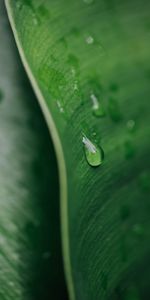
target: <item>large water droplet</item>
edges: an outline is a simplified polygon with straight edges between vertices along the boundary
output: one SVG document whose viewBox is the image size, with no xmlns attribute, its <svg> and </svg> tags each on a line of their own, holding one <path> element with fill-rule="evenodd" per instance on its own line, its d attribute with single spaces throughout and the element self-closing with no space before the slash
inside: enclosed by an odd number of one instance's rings
<svg viewBox="0 0 150 300">
<path fill-rule="evenodd" d="M 92 93 L 90 97 L 92 101 L 92 106 L 93 114 L 97 117 L 101 117 L 105 116 L 105 113 L 104 108 L 102 104 L 98 99 L 95 94 Z"/>
<path fill-rule="evenodd" d="M 94 143 L 92 143 L 84 134 L 82 140 L 82 141 L 84 145 L 85 156 L 86 156 L 87 161 L 89 164 L 90 165 L 94 167 L 101 165 L 104 158 L 104 153 L 101 147 L 99 147 Z"/>
<path fill-rule="evenodd" d="M 116 99 L 111 97 L 109 100 L 108 107 L 108 111 L 111 118 L 114 122 L 117 122 L 121 120 L 122 119 L 122 115 L 121 114 L 119 105 L 117 100 Z"/>
</svg>

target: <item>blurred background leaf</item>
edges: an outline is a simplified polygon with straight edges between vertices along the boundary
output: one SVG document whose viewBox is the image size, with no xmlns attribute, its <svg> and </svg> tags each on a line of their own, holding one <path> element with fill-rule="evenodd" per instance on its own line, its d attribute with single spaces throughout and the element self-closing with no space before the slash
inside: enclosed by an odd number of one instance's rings
<svg viewBox="0 0 150 300">
<path fill-rule="evenodd" d="M 3 0 L 0 1 L 0 300 L 41 299 L 50 299 L 52 294 L 56 298 L 67 299 L 66 295 L 62 263 L 60 236 L 59 205 L 59 193 L 57 165 L 52 143 L 44 120 L 19 59 L 14 41 L 9 27 L 8 20 L 4 7 Z"/>
</svg>

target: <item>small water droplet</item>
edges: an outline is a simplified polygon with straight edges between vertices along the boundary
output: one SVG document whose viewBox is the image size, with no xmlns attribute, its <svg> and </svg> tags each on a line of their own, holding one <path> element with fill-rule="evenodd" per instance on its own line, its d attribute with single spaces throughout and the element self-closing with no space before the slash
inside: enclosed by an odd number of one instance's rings
<svg viewBox="0 0 150 300">
<path fill-rule="evenodd" d="M 122 119 L 122 115 L 121 114 L 119 105 L 117 100 L 116 99 L 111 97 L 109 100 L 108 107 L 108 111 L 111 118 L 114 122 L 117 122 L 121 120 Z"/>
<path fill-rule="evenodd" d="M 84 134 L 82 140 L 84 146 L 85 154 L 87 161 L 89 164 L 90 165 L 94 167 L 101 165 L 103 161 L 104 157 L 104 153 L 101 147 L 99 147 L 95 144 L 90 141 Z"/>
<path fill-rule="evenodd" d="M 127 123 L 127 128 L 129 132 L 133 132 L 135 128 L 135 121 L 133 120 L 129 120 Z"/>
<path fill-rule="evenodd" d="M 93 0 L 84 0 L 82 1 L 86 4 L 91 4 L 95 1 Z"/>
<path fill-rule="evenodd" d="M 60 101 L 58 99 L 56 102 L 59 110 L 61 112 L 59 113 L 64 113 L 64 109 Z"/>
<path fill-rule="evenodd" d="M 3 93 L 1 89 L 0 90 L 0 103 L 3 99 Z"/>
<path fill-rule="evenodd" d="M 125 158 L 129 159 L 134 157 L 135 153 L 135 149 L 133 144 L 131 140 L 126 140 L 124 144 L 125 156 Z"/>
<path fill-rule="evenodd" d="M 94 38 L 92 36 L 88 36 L 87 38 L 86 36 L 86 43 L 90 45 L 94 43 Z"/>
<path fill-rule="evenodd" d="M 32 20 L 34 25 L 37 26 L 39 23 L 39 21 L 35 13 L 34 12 Z"/>
<path fill-rule="evenodd" d="M 103 106 L 98 99 L 95 94 L 92 93 L 90 97 L 92 101 L 92 106 L 93 114 L 97 117 L 104 117 L 105 115 L 105 111 Z"/>
</svg>

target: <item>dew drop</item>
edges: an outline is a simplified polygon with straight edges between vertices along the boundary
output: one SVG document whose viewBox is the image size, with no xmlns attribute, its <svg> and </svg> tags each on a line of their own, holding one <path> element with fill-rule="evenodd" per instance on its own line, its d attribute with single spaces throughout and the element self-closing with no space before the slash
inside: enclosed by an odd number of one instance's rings
<svg viewBox="0 0 150 300">
<path fill-rule="evenodd" d="M 101 147 L 99 147 L 94 143 L 92 143 L 84 134 L 82 140 L 84 147 L 85 155 L 88 163 L 90 164 L 88 165 L 95 167 L 101 165 L 103 161 L 104 157 L 104 153 Z"/>
<path fill-rule="evenodd" d="M 86 42 L 89 46 L 90 45 L 94 43 L 94 38 L 92 36 L 88 36 L 87 38 L 86 36 Z"/>
<path fill-rule="evenodd" d="M 133 132 L 135 128 L 135 121 L 133 120 L 129 120 L 127 123 L 127 128 L 129 132 Z"/>
<path fill-rule="evenodd" d="M 126 140 L 124 144 L 125 156 L 126 159 L 129 159 L 134 157 L 135 153 L 135 149 L 131 140 Z"/>
<path fill-rule="evenodd" d="M 105 116 L 105 113 L 102 103 L 101 104 L 95 94 L 92 93 L 90 97 L 92 101 L 92 106 L 93 114 L 97 117 L 101 117 Z"/>
<path fill-rule="evenodd" d="M 56 101 L 59 111 L 61 112 L 59 113 L 64 113 L 64 109 L 60 101 L 58 99 L 57 102 Z"/>
<path fill-rule="evenodd" d="M 39 23 L 39 21 L 35 13 L 34 12 L 33 17 L 32 21 L 33 19 L 33 23 L 36 27 Z"/>
</svg>

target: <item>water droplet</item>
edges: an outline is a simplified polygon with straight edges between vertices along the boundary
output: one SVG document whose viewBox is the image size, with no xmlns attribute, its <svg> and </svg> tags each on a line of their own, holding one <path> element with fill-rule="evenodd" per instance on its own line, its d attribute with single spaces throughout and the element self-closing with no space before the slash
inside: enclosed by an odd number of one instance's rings
<svg viewBox="0 0 150 300">
<path fill-rule="evenodd" d="M 146 192 L 150 191 L 150 173 L 149 173 L 145 171 L 145 172 L 142 173 L 139 178 L 139 183 L 142 190 L 142 191 Z"/>
<path fill-rule="evenodd" d="M 133 144 L 131 140 L 126 140 L 124 144 L 125 156 L 127 159 L 133 158 L 135 154 L 135 149 Z"/>
<path fill-rule="evenodd" d="M 64 109 L 60 101 L 58 99 L 56 102 L 59 110 L 61 112 L 59 113 L 64 113 Z"/>
<path fill-rule="evenodd" d="M 127 123 L 127 129 L 130 131 L 128 132 L 133 132 L 135 128 L 135 121 L 133 120 L 129 120 Z"/>
<path fill-rule="evenodd" d="M 93 114 L 97 117 L 101 117 L 105 116 L 105 111 L 103 106 L 98 99 L 95 94 L 92 93 L 90 97 L 92 101 L 92 106 Z"/>
<path fill-rule="evenodd" d="M 86 36 L 86 43 L 90 45 L 94 43 L 94 38 L 92 36 L 88 36 L 87 38 Z"/>
<path fill-rule="evenodd" d="M 0 90 L 0 103 L 3 99 L 3 93 L 1 89 Z"/>
<path fill-rule="evenodd" d="M 37 26 L 39 23 L 39 21 L 35 13 L 34 12 L 32 20 L 34 25 Z"/>
<path fill-rule="evenodd" d="M 84 134 L 82 140 L 82 141 L 84 145 L 85 154 L 87 161 L 89 164 L 90 165 L 94 167 L 101 165 L 104 158 L 104 153 L 101 147 L 99 147 L 95 144 L 90 141 Z"/>
<path fill-rule="evenodd" d="M 106 292 L 108 285 L 108 275 L 106 273 L 102 272 L 101 275 L 101 281 L 102 287 Z"/>
<path fill-rule="evenodd" d="M 109 100 L 108 107 L 108 111 L 111 118 L 114 122 L 117 122 L 121 120 L 122 119 L 122 115 L 121 114 L 119 105 L 117 100 L 116 99 L 111 97 Z"/>
<path fill-rule="evenodd" d="M 84 0 L 82 1 L 86 4 L 91 4 L 95 1 L 93 0 Z"/>
<path fill-rule="evenodd" d="M 121 207 L 121 211 L 120 212 L 122 221 L 126 221 L 130 216 L 130 209 L 128 205 L 124 205 Z"/>
</svg>

